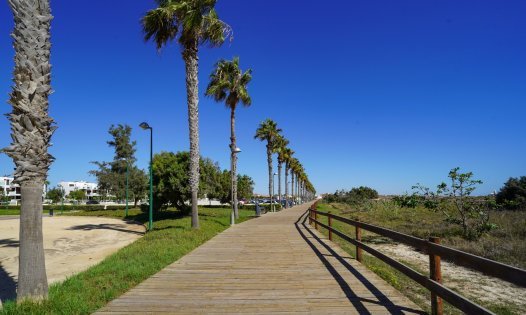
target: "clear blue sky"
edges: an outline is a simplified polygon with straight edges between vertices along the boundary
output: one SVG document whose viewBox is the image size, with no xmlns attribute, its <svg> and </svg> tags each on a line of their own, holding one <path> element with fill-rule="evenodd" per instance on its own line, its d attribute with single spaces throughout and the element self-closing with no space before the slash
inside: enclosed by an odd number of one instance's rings
<svg viewBox="0 0 526 315">
<path fill-rule="evenodd" d="M 252 138 L 258 123 L 268 117 L 277 120 L 319 193 L 366 184 L 385 194 L 404 192 L 417 182 L 432 186 L 446 179 L 449 169 L 459 166 L 474 173 L 485 182 L 479 193 L 488 193 L 501 187 L 508 177 L 526 175 L 526 34 L 526 1 L 421 1 L 273 0 L 219 0 L 217 8 L 220 17 L 234 28 L 234 40 L 219 49 L 200 48 L 200 123 L 201 153 L 228 168 L 229 113 L 224 106 L 204 97 L 203 92 L 213 65 L 217 59 L 240 55 L 242 68 L 253 68 L 253 80 L 250 86 L 253 104 L 250 108 L 240 108 L 237 113 L 238 144 L 244 150 L 239 157 L 239 171 L 255 178 L 257 192 L 265 192 L 267 187 L 265 146 Z M 170 45 L 158 55 L 152 43 L 143 43 L 139 20 L 146 11 L 154 7 L 154 1 L 95 0 L 86 2 L 53 0 L 52 4 L 54 19 L 52 30 L 53 93 L 50 111 L 59 128 L 53 138 L 51 152 L 56 158 L 49 175 L 52 185 L 61 180 L 89 180 L 90 161 L 110 160 L 114 153 L 106 146 L 108 126 L 120 123 L 136 126 L 142 121 L 148 121 L 155 129 L 154 150 L 185 150 L 189 148 L 184 66 L 178 45 Z M 4 0 L 0 6 L 0 98 L 8 99 L 14 54 L 9 35 L 14 24 L 7 4 Z M 146 168 L 148 160 L 148 134 L 136 127 L 132 137 L 138 141 L 138 166 Z M 0 118 L 0 148 L 9 145 L 9 125 L 6 118 Z M 8 156 L 0 155 L 0 174 L 10 174 L 13 166 Z M 0 112 L 9 113 L 10 106 L 3 101 Z"/>
</svg>

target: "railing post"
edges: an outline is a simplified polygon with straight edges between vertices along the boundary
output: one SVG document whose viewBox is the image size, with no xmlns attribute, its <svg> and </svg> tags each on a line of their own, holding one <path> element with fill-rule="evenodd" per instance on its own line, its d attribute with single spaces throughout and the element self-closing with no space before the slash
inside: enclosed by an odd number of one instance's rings
<svg viewBox="0 0 526 315">
<path fill-rule="evenodd" d="M 315 225 L 315 229 L 318 230 L 318 222 L 317 224 L 318 217 L 318 213 L 316 212 L 314 212 Z"/>
<path fill-rule="evenodd" d="M 328 213 L 328 224 L 330 228 L 329 229 L 329 240 L 332 241 L 332 218 L 330 210 Z"/>
<path fill-rule="evenodd" d="M 312 217 L 313 213 L 312 208 L 307 209 L 309 210 L 309 215 L 308 213 L 309 220 L 309 224 L 312 225 Z"/>
<path fill-rule="evenodd" d="M 357 244 L 356 249 L 356 259 L 358 262 L 362 262 L 362 250 Z M 362 242 L 361 241 L 361 229 L 359 226 L 355 226 L 355 231 L 356 241 Z"/>
<path fill-rule="evenodd" d="M 441 259 L 439 255 L 429 254 L 430 264 L 430 279 L 442 284 L 441 265 Z M 433 315 L 443 315 L 443 306 L 442 299 L 434 293 L 431 293 L 431 309 Z M 440 244 L 440 238 L 436 237 L 429 237 L 429 241 L 436 244 Z"/>
</svg>

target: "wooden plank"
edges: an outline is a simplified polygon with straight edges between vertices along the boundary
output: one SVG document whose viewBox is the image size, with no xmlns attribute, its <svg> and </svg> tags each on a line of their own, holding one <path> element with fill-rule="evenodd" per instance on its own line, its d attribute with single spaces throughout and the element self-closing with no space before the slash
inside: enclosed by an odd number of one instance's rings
<svg viewBox="0 0 526 315">
<path fill-rule="evenodd" d="M 141 313 L 179 313 L 183 314 L 200 313 L 244 314 L 292 313 L 296 314 L 317 313 L 351 314 L 420 313 L 420 309 L 408 299 L 353 259 L 349 259 L 346 253 L 317 232 L 298 221 L 309 205 L 302 205 L 278 212 L 268 214 L 232 227 L 220 234 L 101 309 L 98 314 Z"/>
</svg>

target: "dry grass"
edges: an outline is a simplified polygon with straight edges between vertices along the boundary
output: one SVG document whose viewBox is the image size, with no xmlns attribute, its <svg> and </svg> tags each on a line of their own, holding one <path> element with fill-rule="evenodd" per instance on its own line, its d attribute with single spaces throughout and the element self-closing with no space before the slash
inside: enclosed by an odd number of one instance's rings
<svg viewBox="0 0 526 315">
<path fill-rule="evenodd" d="M 526 234 L 526 213 L 507 211 L 495 212 L 491 213 L 491 221 L 499 227 L 476 241 L 467 241 L 461 237 L 462 232 L 459 227 L 445 222 L 439 213 L 436 213 L 424 208 L 402 208 L 388 201 L 376 201 L 358 206 L 351 206 L 344 204 L 333 203 L 329 204 L 320 203 L 317 208 L 321 211 L 330 211 L 335 214 L 356 219 L 418 237 L 425 238 L 432 236 L 441 237 L 443 244 L 468 252 L 522 268 L 526 268 L 526 245 L 524 241 Z M 364 254 L 364 264 L 424 309 L 430 311 L 429 307 L 430 303 L 428 291 L 408 278 L 398 271 L 372 256 Z M 476 301 L 497 314 L 521 314 L 521 306 L 509 302 L 497 300 L 491 302 L 478 300 Z M 373 246 L 380 246 L 394 244 L 390 239 L 364 231 L 362 235 L 363 240 Z M 337 221 L 333 221 L 334 228 L 354 237 L 354 227 L 343 224 Z M 337 237 L 334 240 L 353 257 L 355 256 L 355 247 Z M 403 263 L 424 274 L 428 273 L 427 267 L 423 269 L 412 261 L 402 261 Z M 460 314 L 459 311 L 445 303 L 445 314 Z M 320 218 L 322 222 L 326 220 L 324 216 Z M 328 233 L 322 229 L 323 234 Z"/>
</svg>

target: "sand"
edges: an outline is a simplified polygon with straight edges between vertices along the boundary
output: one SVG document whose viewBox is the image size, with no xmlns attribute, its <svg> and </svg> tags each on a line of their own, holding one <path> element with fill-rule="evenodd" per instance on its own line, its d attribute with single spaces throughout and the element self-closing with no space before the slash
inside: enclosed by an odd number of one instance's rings
<svg viewBox="0 0 526 315">
<path fill-rule="evenodd" d="M 46 262 L 46 269 L 49 283 L 61 281 L 100 262 L 106 257 L 139 238 L 144 234 L 146 228 L 142 225 L 117 219 L 93 217 L 79 217 L 70 216 L 66 217 L 43 217 L 44 243 Z M 0 300 L 4 300 L 14 298 L 18 269 L 19 219 L 10 219 L 8 220 L 0 220 Z"/>
<path fill-rule="evenodd" d="M 526 309 L 526 289 L 496 278 L 488 276 L 476 271 L 456 265 L 446 261 L 441 262 L 443 280 L 443 284 L 450 288 L 457 290 L 466 297 L 497 304 L 514 304 L 523 309 Z M 368 244 L 393 258 L 414 264 L 423 270 L 429 270 L 429 256 L 416 251 L 411 247 L 401 244 Z"/>
</svg>

